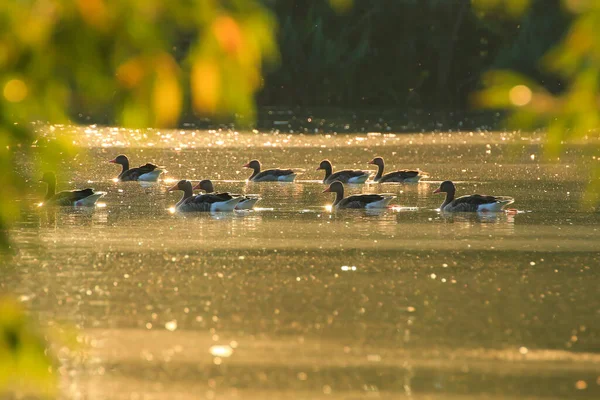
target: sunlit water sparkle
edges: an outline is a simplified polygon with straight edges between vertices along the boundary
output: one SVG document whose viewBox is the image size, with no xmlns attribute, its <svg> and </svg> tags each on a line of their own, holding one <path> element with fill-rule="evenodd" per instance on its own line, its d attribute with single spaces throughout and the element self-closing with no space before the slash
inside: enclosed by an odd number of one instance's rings
<svg viewBox="0 0 600 400">
<path fill-rule="evenodd" d="M 16 255 L 0 274 L 0 282 L 43 320 L 78 326 L 85 356 L 68 359 L 61 377 L 66 398 L 164 398 L 198 398 L 207 393 L 222 398 L 453 398 L 599 398 L 598 312 L 599 214 L 582 212 L 577 201 L 585 186 L 581 158 L 585 156 L 585 145 L 573 146 L 558 165 L 541 162 L 541 135 L 519 136 L 515 133 L 457 132 L 405 135 L 375 132 L 351 135 L 297 135 L 255 132 L 126 130 L 119 128 L 56 126 L 44 134 L 65 133 L 85 150 L 61 164 L 58 189 L 92 186 L 107 193 L 97 207 L 38 208 L 44 189 L 38 182 L 28 182 L 32 195 L 19 201 L 23 210 L 11 233 Z M 324 157 L 332 160 L 335 169 L 366 168 L 374 155 L 386 158 L 386 169 L 421 168 L 431 176 L 420 184 L 351 185 L 347 193 L 391 193 L 397 196 L 388 210 L 331 210 L 332 194 L 323 192 L 322 174 L 313 170 Z M 182 215 L 173 209 L 181 194 L 165 192 L 179 179 L 197 180 L 211 178 L 217 191 L 258 194 L 262 199 L 255 211 Z M 451 215 L 437 211 L 444 198 L 431 193 L 445 179 L 453 179 L 461 194 L 480 192 L 515 197 L 514 212 Z M 119 168 L 105 161 L 121 153 L 127 154 L 134 166 L 152 161 L 170 171 L 154 184 L 115 181 Z M 304 168 L 296 183 L 252 183 L 242 165 L 257 157 L 266 167 Z"/>
</svg>

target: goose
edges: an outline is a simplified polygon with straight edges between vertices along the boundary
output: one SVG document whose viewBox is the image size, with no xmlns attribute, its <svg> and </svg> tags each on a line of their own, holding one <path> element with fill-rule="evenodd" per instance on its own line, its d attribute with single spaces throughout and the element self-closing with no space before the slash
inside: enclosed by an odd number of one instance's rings
<svg viewBox="0 0 600 400">
<path fill-rule="evenodd" d="M 360 184 L 365 183 L 372 173 L 368 171 L 358 170 L 343 170 L 333 173 L 332 170 L 332 163 L 326 159 L 321 161 L 319 166 L 316 170 L 325 170 L 325 176 L 322 183 L 329 184 L 335 181 L 339 181 L 343 183 Z"/>
<path fill-rule="evenodd" d="M 170 188 L 167 190 L 170 192 L 179 190 L 184 192 L 184 193 L 181 199 L 176 205 L 176 210 L 182 212 L 200 212 L 233 211 L 240 200 L 239 198 L 224 199 L 218 195 L 210 194 L 206 194 L 194 195 L 191 182 L 187 180 L 181 180 Z"/>
<path fill-rule="evenodd" d="M 446 197 L 445 200 L 440 207 L 440 210 L 446 212 L 474 212 L 487 211 L 496 212 L 501 211 L 505 206 L 514 202 L 513 197 L 501 196 L 491 196 L 475 194 L 471 195 L 466 195 L 455 199 L 455 193 L 456 189 L 454 183 L 451 181 L 445 181 L 432 193 L 446 193 Z"/>
<path fill-rule="evenodd" d="M 209 194 L 220 196 L 224 200 L 229 200 L 233 198 L 240 198 L 239 202 L 234 209 L 238 210 L 249 210 L 253 209 L 254 205 L 261 199 L 259 195 L 244 195 L 230 194 L 226 192 L 216 194 L 214 188 L 213 184 L 211 180 L 201 180 L 192 190 L 200 190 L 204 191 Z"/>
<path fill-rule="evenodd" d="M 293 182 L 297 174 L 291 169 L 272 169 L 266 170 L 261 172 L 261 163 L 257 160 L 252 160 L 242 167 L 253 169 L 253 173 L 248 179 L 248 180 L 256 182 L 278 181 L 281 182 Z"/>
<path fill-rule="evenodd" d="M 335 181 L 329 185 L 329 187 L 322 192 L 332 192 L 336 194 L 336 197 L 332 207 L 339 208 L 351 208 L 355 209 L 362 208 L 372 209 L 379 208 L 386 208 L 389 204 L 396 196 L 385 194 L 368 194 L 354 195 L 344 198 L 344 189 L 343 184 L 339 181 Z"/>
<path fill-rule="evenodd" d="M 96 192 L 90 188 L 80 190 L 76 190 L 56 192 L 56 175 L 52 172 L 45 172 L 39 182 L 43 182 L 47 184 L 47 192 L 43 204 L 48 204 L 62 206 L 94 206 L 98 200 L 106 194 L 105 192 Z"/>
<path fill-rule="evenodd" d="M 419 170 L 400 170 L 388 173 L 384 175 L 383 173 L 385 164 L 383 157 L 376 157 L 368 163 L 378 166 L 378 171 L 376 175 L 373 180 L 378 183 L 395 182 L 399 182 L 404 183 L 409 182 L 414 183 L 418 182 L 423 177 L 428 175 Z"/>
<path fill-rule="evenodd" d="M 160 176 L 165 170 L 153 164 L 149 163 L 136 168 L 129 168 L 129 161 L 126 155 L 118 155 L 116 158 L 109 161 L 110 163 L 119 164 L 122 166 L 122 170 L 118 177 L 118 181 L 139 181 L 156 182 Z"/>
</svg>

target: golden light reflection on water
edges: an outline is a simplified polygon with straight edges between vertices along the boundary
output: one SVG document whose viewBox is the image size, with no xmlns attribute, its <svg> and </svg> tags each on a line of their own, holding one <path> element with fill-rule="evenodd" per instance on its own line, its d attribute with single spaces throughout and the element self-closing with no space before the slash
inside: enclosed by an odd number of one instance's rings
<svg viewBox="0 0 600 400">
<path fill-rule="evenodd" d="M 226 358 L 229 357 L 233 354 L 233 350 L 230 346 L 226 345 L 214 345 L 209 348 L 209 350 L 210 354 L 216 357 L 222 357 Z"/>
<path fill-rule="evenodd" d="M 426 135 L 275 135 L 229 132 L 128 130 L 90 127 L 88 133 L 70 132 L 91 149 L 86 158 L 65 161 L 60 187 L 84 187 L 90 179 L 96 189 L 106 191 L 102 208 L 35 208 L 43 193 L 33 191 L 11 236 L 15 242 L 14 268 L 0 268 L 0 284 L 29 299 L 28 306 L 50 320 L 72 321 L 96 342 L 79 364 L 62 365 L 66 387 L 79 389 L 78 397 L 113 397 L 134 392 L 141 397 L 173 398 L 183 394 L 220 398 L 305 398 L 434 397 L 469 399 L 485 397 L 572 398 L 575 390 L 597 399 L 597 339 L 592 328 L 598 309 L 596 274 L 599 214 L 579 212 L 575 195 L 583 186 L 575 167 L 541 166 L 528 156 L 539 149 L 539 142 L 527 139 L 522 159 L 506 165 L 506 145 L 512 134 L 446 133 Z M 312 171 L 324 157 L 334 159 L 338 168 L 361 168 L 375 155 L 384 156 L 391 169 L 419 167 L 430 172 L 431 180 L 412 185 L 394 184 L 351 185 L 347 194 L 388 192 L 397 196 L 394 207 L 381 210 L 331 210 L 331 194 L 323 193 L 322 174 Z M 179 197 L 164 190 L 180 178 L 197 179 L 212 178 L 218 191 L 259 194 L 262 199 L 255 211 L 182 215 L 172 206 Z M 462 193 L 482 192 L 515 196 L 519 214 L 445 215 L 436 211 L 443 199 L 431 193 L 447 177 L 454 180 Z M 152 185 L 112 181 L 117 171 L 101 162 L 107 155 L 101 144 L 133 146 L 108 151 L 125 153 L 141 163 L 154 160 L 170 169 L 170 177 Z M 307 168 L 296 184 L 244 182 L 248 172 L 239 168 L 252 157 L 269 166 Z M 54 131 L 74 129 L 56 125 Z"/>
<path fill-rule="evenodd" d="M 403 149 L 407 146 L 420 147 L 431 142 L 431 135 L 377 134 L 360 135 L 343 133 L 320 135 L 311 135 L 265 132 L 248 133 L 225 129 L 211 130 L 162 130 L 148 129 L 144 130 L 94 126 L 83 127 L 59 125 L 39 126 L 40 135 L 51 137 L 58 132 L 64 135 L 71 136 L 76 145 L 94 148 L 169 148 L 175 150 L 217 148 L 261 148 L 267 151 L 297 147 L 310 147 L 320 149 L 335 149 L 345 147 L 372 147 L 399 146 Z M 452 145 L 468 139 L 471 144 L 479 142 L 486 144 L 501 143 L 516 137 L 515 132 L 482 132 L 442 132 L 436 134 L 435 143 Z M 413 164 L 406 167 L 425 169 L 422 164 Z M 533 136 L 531 140 L 539 141 L 542 135 Z M 364 168 L 369 159 L 358 163 Z"/>
</svg>

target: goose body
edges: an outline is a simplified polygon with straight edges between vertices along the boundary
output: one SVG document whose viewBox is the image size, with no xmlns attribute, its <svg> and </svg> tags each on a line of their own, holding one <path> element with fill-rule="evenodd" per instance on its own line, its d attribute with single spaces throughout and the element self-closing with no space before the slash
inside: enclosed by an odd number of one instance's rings
<svg viewBox="0 0 600 400">
<path fill-rule="evenodd" d="M 231 194 L 226 192 L 222 193 L 215 193 L 215 191 L 212 182 L 209 180 L 201 180 L 192 190 L 202 190 L 209 194 L 213 195 L 218 196 L 224 200 L 222 201 L 230 200 L 234 198 L 240 199 L 235 208 L 237 210 L 249 210 L 253 209 L 254 205 L 261 199 L 259 195 L 243 195 Z"/>
<path fill-rule="evenodd" d="M 358 170 L 343 170 L 333 173 L 331 161 L 327 160 L 322 160 L 317 170 L 325 170 L 325 176 L 322 183 L 329 184 L 336 181 L 344 183 L 359 184 L 365 183 L 372 173 L 368 171 Z"/>
<path fill-rule="evenodd" d="M 298 174 L 291 169 L 270 169 L 261 171 L 261 163 L 257 160 L 253 160 L 243 166 L 246 168 L 250 168 L 253 169 L 253 174 L 247 179 L 255 182 L 266 182 L 270 181 L 289 182 L 293 182 L 297 175 Z"/>
<path fill-rule="evenodd" d="M 165 170 L 155 165 L 150 163 L 134 168 L 129 168 L 129 159 L 124 155 L 120 155 L 108 162 L 122 165 L 122 170 L 118 177 L 118 181 L 135 181 L 156 182 L 160 176 Z"/>
<path fill-rule="evenodd" d="M 323 191 L 336 193 L 336 197 L 332 207 L 339 209 L 345 208 L 358 209 L 375 209 L 388 208 L 389 203 L 397 196 L 385 194 L 367 194 L 355 195 L 344 197 L 344 188 L 342 182 L 337 181 L 330 184 L 330 186 Z"/>
<path fill-rule="evenodd" d="M 98 200 L 106 194 L 105 192 L 96 192 L 90 188 L 80 190 L 76 190 L 56 192 L 56 177 L 54 173 L 50 172 L 46 172 L 40 181 L 47 183 L 47 193 L 44 199 L 44 204 L 63 206 L 94 206 Z"/>
<path fill-rule="evenodd" d="M 184 193 L 181 199 L 176 205 L 176 210 L 180 212 L 208 212 L 229 211 L 233 211 L 240 200 L 240 198 L 230 198 L 228 199 L 218 194 L 206 194 L 194 195 L 191 182 L 186 180 L 181 180 L 167 191 L 174 191 L 179 190 L 184 192 Z"/>
<path fill-rule="evenodd" d="M 401 170 L 390 172 L 386 174 L 383 174 L 385 164 L 382 157 L 377 157 L 372 160 L 368 164 L 378 165 L 378 172 L 374 178 L 374 182 L 383 183 L 391 182 L 408 183 L 414 183 L 419 182 L 422 177 L 427 175 L 419 170 Z"/>
<path fill-rule="evenodd" d="M 503 196 L 494 196 L 474 194 L 472 195 L 467 195 L 455 198 L 455 185 L 450 181 L 444 181 L 434 193 L 446 193 L 446 199 L 440 207 L 440 210 L 444 212 L 497 212 L 502 211 L 504 207 L 514 202 L 513 197 Z"/>
</svg>

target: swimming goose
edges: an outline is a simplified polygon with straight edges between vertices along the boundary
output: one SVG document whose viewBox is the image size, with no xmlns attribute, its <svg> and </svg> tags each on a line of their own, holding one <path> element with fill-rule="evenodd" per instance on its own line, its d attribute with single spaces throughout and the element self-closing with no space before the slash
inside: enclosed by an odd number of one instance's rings
<svg viewBox="0 0 600 400">
<path fill-rule="evenodd" d="M 295 178 L 297 174 L 291 169 L 272 169 L 266 170 L 261 172 L 261 163 L 257 160 L 253 160 L 243 166 L 244 167 L 253 169 L 253 173 L 247 180 L 258 182 L 276 181 L 285 182 L 292 182 Z"/>
<path fill-rule="evenodd" d="M 355 209 L 360 208 L 386 208 L 388 204 L 397 196 L 384 194 L 368 194 L 354 195 L 344 198 L 344 188 L 342 183 L 338 181 L 335 181 L 326 189 L 322 192 L 332 192 L 336 194 L 336 197 L 332 207 L 341 208 L 351 208 Z"/>
<path fill-rule="evenodd" d="M 383 173 L 385 164 L 382 157 L 376 157 L 368 163 L 378 166 L 378 171 L 376 175 L 373 180 L 378 183 L 393 182 L 399 182 L 403 183 L 408 182 L 418 182 L 423 176 L 427 176 L 422 171 L 418 170 L 400 170 L 388 173 L 384 175 Z"/>
<path fill-rule="evenodd" d="M 94 192 L 94 190 L 90 188 L 79 190 L 66 191 L 56 192 L 56 175 L 52 172 L 45 172 L 39 182 L 45 182 L 47 185 L 47 192 L 43 204 L 49 204 L 61 206 L 94 206 L 97 201 L 107 193 L 104 192 Z"/>
<path fill-rule="evenodd" d="M 251 210 L 254 206 L 261 198 L 257 195 L 243 195 L 231 194 L 226 192 L 222 193 L 213 193 L 215 192 L 213 184 L 210 180 L 201 180 L 192 190 L 201 190 L 213 195 L 220 196 L 224 200 L 229 200 L 233 198 L 240 198 L 239 202 L 234 209 L 238 210 Z"/>
<path fill-rule="evenodd" d="M 505 206 L 514 202 L 513 197 L 501 196 L 494 196 L 480 195 L 476 194 L 463 196 L 455 199 L 455 193 L 456 189 L 454 183 L 450 181 L 445 181 L 432 193 L 446 193 L 446 198 L 440 208 L 441 211 L 448 212 L 470 212 L 487 211 L 496 212 L 501 211 Z"/>
<path fill-rule="evenodd" d="M 141 181 L 156 182 L 158 179 L 161 173 L 165 172 L 163 169 L 153 164 L 149 163 L 136 168 L 129 168 L 129 161 L 126 155 L 120 155 L 108 162 L 122 165 L 122 170 L 118 177 L 118 181 Z"/>
<path fill-rule="evenodd" d="M 330 161 L 326 159 L 322 161 L 319 166 L 316 170 L 325 170 L 325 176 L 322 183 L 328 184 L 335 181 L 339 181 L 343 183 L 362 184 L 368 179 L 371 174 L 369 171 L 357 170 L 343 170 L 333 173 L 332 170 L 332 165 Z"/>
<path fill-rule="evenodd" d="M 186 180 L 181 180 L 176 184 L 168 189 L 169 192 L 179 190 L 184 192 L 184 193 L 181 199 L 176 205 L 176 210 L 182 212 L 233 211 L 240 200 L 240 198 L 223 199 L 219 195 L 207 194 L 194 195 L 191 182 Z"/>
</svg>

